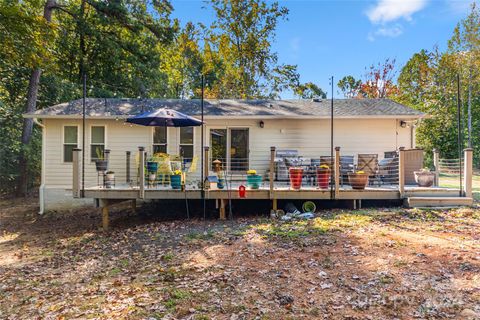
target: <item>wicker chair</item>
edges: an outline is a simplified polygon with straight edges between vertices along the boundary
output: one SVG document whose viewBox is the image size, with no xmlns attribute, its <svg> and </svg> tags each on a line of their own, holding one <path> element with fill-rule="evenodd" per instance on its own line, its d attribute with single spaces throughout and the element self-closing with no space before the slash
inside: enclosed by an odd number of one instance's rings
<svg viewBox="0 0 480 320">
<path fill-rule="evenodd" d="M 378 179 L 378 154 L 358 154 L 357 169 L 357 171 L 362 171 L 369 175 L 370 179 L 370 181 L 372 184 L 376 181 L 379 182 Z"/>
</svg>

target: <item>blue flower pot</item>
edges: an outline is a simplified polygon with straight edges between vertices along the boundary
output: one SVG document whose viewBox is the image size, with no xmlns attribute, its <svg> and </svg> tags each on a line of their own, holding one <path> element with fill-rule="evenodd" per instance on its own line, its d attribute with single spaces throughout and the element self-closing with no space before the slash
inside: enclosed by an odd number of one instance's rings
<svg viewBox="0 0 480 320">
<path fill-rule="evenodd" d="M 181 189 L 181 175 L 171 175 L 170 178 L 170 182 L 172 189 Z"/>
<path fill-rule="evenodd" d="M 217 188 L 219 189 L 223 189 L 225 185 L 225 179 L 220 179 L 219 177 L 217 184 Z"/>
<path fill-rule="evenodd" d="M 247 186 L 252 189 L 259 189 L 260 185 L 262 181 L 262 177 L 259 175 L 247 175 Z"/>
<path fill-rule="evenodd" d="M 153 161 L 148 161 L 147 164 L 147 171 L 150 172 L 154 172 L 156 173 L 158 169 L 158 163 Z"/>
</svg>

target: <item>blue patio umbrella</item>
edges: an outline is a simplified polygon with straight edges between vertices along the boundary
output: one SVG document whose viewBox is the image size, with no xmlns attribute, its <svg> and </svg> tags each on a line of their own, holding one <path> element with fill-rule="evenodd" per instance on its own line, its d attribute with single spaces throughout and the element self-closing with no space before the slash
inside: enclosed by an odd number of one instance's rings
<svg viewBox="0 0 480 320">
<path fill-rule="evenodd" d="M 145 112 L 136 116 L 127 119 L 126 122 L 139 125 L 150 126 L 178 127 L 183 127 L 198 126 L 202 125 L 202 121 L 193 117 L 189 116 L 177 111 L 171 109 L 164 108 L 153 111 Z"/>
</svg>

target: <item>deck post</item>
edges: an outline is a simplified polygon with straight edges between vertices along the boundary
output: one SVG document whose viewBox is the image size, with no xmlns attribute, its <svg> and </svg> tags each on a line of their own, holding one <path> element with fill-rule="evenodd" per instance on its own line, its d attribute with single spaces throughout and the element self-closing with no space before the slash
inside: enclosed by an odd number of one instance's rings
<svg viewBox="0 0 480 320">
<path fill-rule="evenodd" d="M 208 163 L 209 155 L 209 146 L 205 146 L 204 149 L 204 169 L 203 167 L 204 176 L 202 177 L 204 180 L 208 177 L 209 173 L 209 161 Z M 204 187 L 204 183 L 205 181 L 200 182 L 202 183 L 203 189 Z"/>
<path fill-rule="evenodd" d="M 130 172 L 131 160 L 131 153 L 130 151 L 126 151 L 126 183 L 129 184 L 130 184 L 131 180 Z"/>
<path fill-rule="evenodd" d="M 473 164 L 473 149 L 471 148 L 466 148 L 468 149 L 464 149 L 464 187 L 464 196 L 470 198 L 472 197 L 472 186 Z"/>
<path fill-rule="evenodd" d="M 140 173 L 139 180 L 139 197 L 140 199 L 144 199 L 145 193 L 145 148 L 143 147 L 138 147 L 139 153 L 139 175 Z"/>
<path fill-rule="evenodd" d="M 132 200 L 131 204 L 131 208 L 133 213 L 136 214 L 136 199 L 132 199 L 131 202 Z"/>
<path fill-rule="evenodd" d="M 105 204 L 102 208 L 102 227 L 104 231 L 107 231 L 109 228 L 109 211 L 108 204 Z"/>
<path fill-rule="evenodd" d="M 439 175 L 440 171 L 439 162 L 439 152 L 437 149 L 433 149 L 433 162 L 435 173 L 435 177 L 434 186 L 439 186 Z"/>
<path fill-rule="evenodd" d="M 270 157 L 269 176 L 269 191 L 270 199 L 274 199 L 274 189 L 275 165 L 274 160 L 275 162 L 275 156 L 276 148 L 275 146 L 271 146 L 270 151 Z"/>
<path fill-rule="evenodd" d="M 82 150 L 78 148 L 74 148 L 73 151 L 73 169 L 72 190 L 72 194 L 74 198 L 78 198 L 82 197 L 81 192 L 82 194 L 81 181 L 81 156 L 80 154 Z"/>
<path fill-rule="evenodd" d="M 220 199 L 220 220 L 226 220 L 225 205 L 226 199 Z"/>
<path fill-rule="evenodd" d="M 336 200 L 339 196 L 340 186 L 340 148 L 338 145 L 335 149 L 334 169 L 334 175 L 335 191 L 334 195 Z"/>
<path fill-rule="evenodd" d="M 400 146 L 399 151 L 399 168 L 398 172 L 399 176 L 399 182 L 398 189 L 399 187 L 400 198 L 404 198 L 404 193 L 405 173 L 404 175 L 405 169 L 405 148 Z"/>
</svg>

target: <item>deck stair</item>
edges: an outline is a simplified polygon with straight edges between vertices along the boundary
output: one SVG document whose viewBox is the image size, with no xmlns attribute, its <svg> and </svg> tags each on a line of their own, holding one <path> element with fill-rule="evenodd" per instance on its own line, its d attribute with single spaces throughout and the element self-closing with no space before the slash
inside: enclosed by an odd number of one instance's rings
<svg viewBox="0 0 480 320">
<path fill-rule="evenodd" d="M 467 206 L 471 206 L 473 203 L 473 199 L 470 197 L 435 197 L 415 196 L 406 198 L 405 203 L 406 206 L 412 208 L 435 207 L 450 207 Z"/>
</svg>

